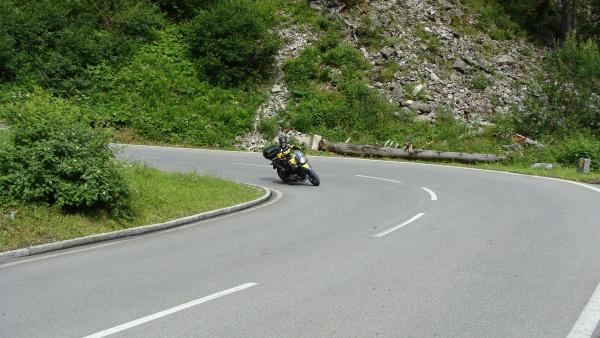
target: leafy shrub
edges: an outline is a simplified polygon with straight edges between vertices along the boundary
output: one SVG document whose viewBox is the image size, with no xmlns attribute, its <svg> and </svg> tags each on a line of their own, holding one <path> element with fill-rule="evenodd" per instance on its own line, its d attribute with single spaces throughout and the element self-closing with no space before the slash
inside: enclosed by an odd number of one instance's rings
<svg viewBox="0 0 600 338">
<path fill-rule="evenodd" d="M 245 0 L 223 0 L 198 15 L 193 21 L 188 37 L 191 53 L 195 59 L 199 69 L 208 79 L 210 83 L 222 86 L 237 86 L 241 84 L 266 78 L 278 47 L 278 41 L 276 35 L 268 30 L 274 22 L 274 10 L 268 6 L 263 6 L 259 1 Z"/>
<path fill-rule="evenodd" d="M 292 125 L 298 130 L 307 133 L 314 131 L 320 127 L 327 128 L 333 128 L 342 125 L 348 125 L 348 122 L 344 115 L 347 113 L 343 96 L 338 93 L 330 91 L 326 91 L 314 89 L 292 110 Z"/>
<path fill-rule="evenodd" d="M 277 125 L 277 121 L 275 117 L 261 120 L 259 127 L 259 130 L 261 134 L 266 138 L 264 139 L 270 140 L 274 139 L 277 134 L 278 130 Z"/>
<path fill-rule="evenodd" d="M 89 65 L 94 65 L 103 61 L 113 64 L 128 56 L 139 44 L 153 39 L 153 31 L 163 25 L 163 18 L 157 7 L 144 0 L 102 1 L 56 0 L 27 1 L 4 0 L 0 5 L 0 74 L 5 79 L 32 79 L 56 93 L 63 94 L 72 94 L 78 89 L 86 86 L 82 78 L 82 71 Z"/>
<path fill-rule="evenodd" d="M 294 21 L 300 25 L 307 25 L 312 26 L 313 29 L 317 31 L 327 31 L 339 24 L 329 18 L 322 13 L 311 8 L 309 1 L 301 0 L 284 1 L 276 0 L 274 1 L 280 1 L 278 5 L 280 6 L 279 10 L 283 10 L 291 14 Z"/>
<path fill-rule="evenodd" d="M 371 19 L 371 17 L 366 15 L 362 15 L 360 24 L 356 29 L 356 34 L 361 44 L 372 50 L 377 50 L 375 49 L 380 48 L 383 40 L 381 34 L 384 29 L 381 24 L 376 21 Z"/>
<path fill-rule="evenodd" d="M 476 0 L 462 0 L 466 5 L 475 9 L 479 14 L 479 15 L 476 27 L 485 32 L 493 38 L 497 40 L 506 40 L 521 35 L 521 30 L 518 24 L 512 20 L 512 16 L 507 13 L 507 8 L 511 8 L 507 4 L 506 8 L 502 5 L 509 2 L 519 2 L 523 3 L 523 1 L 498 1 Z M 511 14 L 520 14 L 509 10 Z"/>
<path fill-rule="evenodd" d="M 525 109 L 514 113 L 515 124 L 517 131 L 535 136 L 539 136 L 551 134 L 561 136 L 568 135 L 575 129 L 593 130 L 600 134 L 600 62 L 600 47 L 593 40 L 581 41 L 572 36 L 567 39 L 562 47 L 558 48 L 547 57 L 544 65 L 544 69 L 548 75 L 549 80 L 540 82 L 543 95 L 539 97 L 532 96 L 528 99 Z"/>
<path fill-rule="evenodd" d="M 487 88 L 487 87 L 491 85 L 491 80 L 485 73 L 481 72 L 477 72 L 473 77 L 470 82 L 470 87 L 473 89 L 479 90 L 483 90 Z"/>
<path fill-rule="evenodd" d="M 391 107 L 376 91 L 368 86 L 366 78 L 367 71 L 371 66 L 361 53 L 350 45 L 341 41 L 336 33 L 327 33 L 316 43 L 316 47 L 307 47 L 300 53 L 299 57 L 288 61 L 284 67 L 285 77 L 294 100 L 283 115 L 293 128 L 306 133 L 319 133 L 333 139 L 340 137 L 359 137 L 365 135 L 373 136 L 380 133 L 381 128 L 391 116 Z"/>
<path fill-rule="evenodd" d="M 556 159 L 559 163 L 567 165 L 578 165 L 580 158 L 588 158 L 592 160 L 591 165 L 591 169 L 595 171 L 600 170 L 600 140 L 594 138 L 589 135 L 576 135 L 565 140 L 558 148 L 558 152 L 556 156 Z"/>
<path fill-rule="evenodd" d="M 388 82 L 394 79 L 395 73 L 399 71 L 400 70 L 400 66 L 397 61 L 393 60 L 390 60 L 385 63 L 379 70 L 378 76 L 378 80 L 381 82 Z"/>
<path fill-rule="evenodd" d="M 285 78 L 288 84 L 293 85 L 302 85 L 317 78 L 318 70 L 319 72 L 318 61 L 318 50 L 313 47 L 308 47 L 302 50 L 298 58 L 287 60 L 284 66 Z"/>
<path fill-rule="evenodd" d="M 345 66 L 352 69 L 361 70 L 365 70 L 370 69 L 370 64 L 364 57 L 361 52 L 356 49 L 349 44 L 341 42 L 340 44 L 330 49 L 323 53 L 321 58 L 324 64 L 339 67 Z"/>
<path fill-rule="evenodd" d="M 113 160 L 113 152 L 108 148 L 109 136 L 91 129 L 78 121 L 77 110 L 63 101 L 36 92 L 31 100 L 9 104 L 3 108 L 3 116 L 10 124 L 10 138 L 8 144 L 0 149 L 0 201 L 7 204 L 12 201 L 44 203 L 57 206 L 67 211 L 84 211 L 96 208 L 106 209 L 117 217 L 125 217 L 129 215 L 128 189 Z"/>
<path fill-rule="evenodd" d="M 86 72 L 93 87 L 92 95 L 80 101 L 90 124 L 97 126 L 134 129 L 139 137 L 137 141 L 151 141 L 219 147 L 231 147 L 236 136 L 242 135 L 251 130 L 255 111 L 263 100 L 259 87 L 224 88 L 213 86 L 200 80 L 195 65 L 187 56 L 187 50 L 181 30 L 178 26 L 170 26 L 157 33 L 157 41 L 141 48 L 130 61 L 119 69 L 102 64 L 88 68 Z"/>
</svg>

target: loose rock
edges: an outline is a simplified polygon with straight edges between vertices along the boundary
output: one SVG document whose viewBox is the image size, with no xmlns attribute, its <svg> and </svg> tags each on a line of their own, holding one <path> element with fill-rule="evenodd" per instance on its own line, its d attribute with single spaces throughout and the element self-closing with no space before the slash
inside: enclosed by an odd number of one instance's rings
<svg viewBox="0 0 600 338">
<path fill-rule="evenodd" d="M 531 167 L 531 169 L 541 169 L 552 170 L 554 167 L 554 165 L 550 163 L 534 163 Z"/>
<path fill-rule="evenodd" d="M 499 55 L 499 56 L 494 59 L 494 60 L 497 64 L 501 66 L 510 65 L 514 64 L 516 61 L 514 58 L 509 55 Z"/>
<path fill-rule="evenodd" d="M 462 73 L 466 73 L 469 69 L 469 67 L 462 59 L 458 58 L 457 58 L 453 64 L 453 68 L 462 72 Z"/>
</svg>

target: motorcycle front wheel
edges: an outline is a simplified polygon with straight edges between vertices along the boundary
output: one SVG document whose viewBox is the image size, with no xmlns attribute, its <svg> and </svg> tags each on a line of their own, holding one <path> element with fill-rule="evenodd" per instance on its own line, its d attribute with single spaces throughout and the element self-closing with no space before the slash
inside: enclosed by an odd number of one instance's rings
<svg viewBox="0 0 600 338">
<path fill-rule="evenodd" d="M 311 170 L 307 172 L 307 175 L 308 179 L 313 186 L 319 186 L 320 184 L 320 180 L 316 172 L 312 170 Z"/>
</svg>

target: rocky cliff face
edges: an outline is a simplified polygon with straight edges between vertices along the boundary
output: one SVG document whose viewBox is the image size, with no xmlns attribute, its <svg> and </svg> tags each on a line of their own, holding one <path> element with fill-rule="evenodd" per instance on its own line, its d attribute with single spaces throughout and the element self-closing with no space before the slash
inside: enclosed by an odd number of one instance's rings
<svg viewBox="0 0 600 338">
<path fill-rule="evenodd" d="M 455 117 L 471 123 L 487 124 L 495 114 L 508 111 L 512 105 L 521 106 L 529 89 L 527 85 L 540 70 L 538 66 L 543 52 L 533 45 L 522 40 L 496 41 L 484 33 L 473 28 L 477 18 L 469 9 L 452 0 L 366 0 L 360 4 L 349 7 L 339 0 L 313 0 L 310 5 L 316 10 L 323 11 L 333 20 L 340 20 L 345 24 L 344 35 L 372 64 L 371 83 L 381 94 L 398 107 L 397 115 L 416 114 L 418 120 L 435 121 L 436 115 L 443 109 L 452 111 Z M 272 89 L 272 97 L 257 113 L 256 127 L 262 116 L 272 116 L 285 107 L 286 89 L 280 70 Z M 287 29 L 281 33 L 288 39 L 288 44 L 278 57 L 278 69 L 287 57 L 293 57 L 305 45 L 316 39 L 316 35 Z M 264 140 L 259 141 L 255 132 L 253 138 L 248 138 L 243 147 L 252 149 L 264 144 Z"/>
<path fill-rule="evenodd" d="M 459 3 L 442 0 L 368 0 L 362 5 L 350 9 L 334 0 L 315 2 L 317 6 L 326 9 L 331 17 L 340 17 L 346 24 L 346 35 L 374 65 L 373 86 L 389 99 L 398 103 L 400 110 L 412 109 L 419 112 L 419 120 L 434 120 L 437 112 L 444 108 L 452 110 L 456 116 L 467 121 L 477 121 L 485 123 L 496 113 L 506 111 L 513 105 L 519 106 L 524 100 L 528 84 L 538 69 L 540 51 L 527 42 L 518 40 L 506 41 L 495 41 L 484 33 L 472 31 L 465 35 L 457 26 L 472 27 L 477 18 Z M 368 48 L 361 40 L 360 29 L 367 29 L 383 42 L 380 46 Z M 398 64 L 392 78 L 377 76 L 388 64 Z"/>
</svg>

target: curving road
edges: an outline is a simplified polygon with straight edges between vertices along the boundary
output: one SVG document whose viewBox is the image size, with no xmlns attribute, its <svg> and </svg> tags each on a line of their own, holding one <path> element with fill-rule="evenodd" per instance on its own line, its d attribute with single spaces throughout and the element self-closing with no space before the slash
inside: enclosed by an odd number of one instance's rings
<svg viewBox="0 0 600 338">
<path fill-rule="evenodd" d="M 172 336 L 218 337 L 372 337 L 533 337 L 598 336 L 599 293 L 592 297 L 600 281 L 600 189 L 553 180 L 464 169 L 406 163 L 315 157 L 310 159 L 323 181 L 320 187 L 281 184 L 260 154 L 137 146 L 124 146 L 121 157 L 141 161 L 163 169 L 200 172 L 265 186 L 279 191 L 269 205 L 194 225 L 123 240 L 109 242 L 0 263 L 0 337 L 81 337 L 95 334 L 127 337 Z"/>
</svg>

